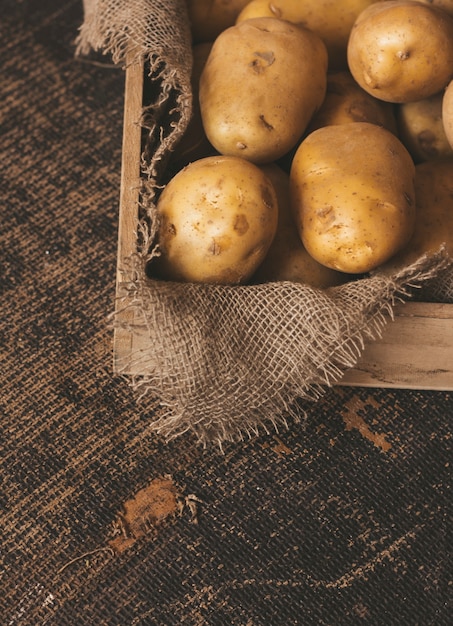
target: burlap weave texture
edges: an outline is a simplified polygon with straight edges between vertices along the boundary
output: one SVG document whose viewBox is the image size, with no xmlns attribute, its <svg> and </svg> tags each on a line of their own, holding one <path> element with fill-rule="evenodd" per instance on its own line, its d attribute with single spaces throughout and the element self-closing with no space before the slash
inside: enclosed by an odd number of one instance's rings
<svg viewBox="0 0 453 626">
<path fill-rule="evenodd" d="M 111 52 L 116 61 L 124 61 L 128 49 L 137 49 L 150 63 L 149 79 L 160 85 L 155 102 L 148 104 L 144 119 L 149 132 L 142 165 L 143 181 L 142 205 L 146 212 L 140 230 L 143 236 L 138 252 L 139 259 L 131 271 L 124 267 L 124 287 L 137 314 L 128 330 L 132 333 L 149 333 L 151 350 L 132 354 L 130 358 L 143 366 L 143 374 L 131 378 L 132 385 L 146 395 L 147 391 L 159 397 L 169 413 L 150 426 L 168 438 L 192 429 L 201 442 L 232 440 L 285 421 L 285 415 L 294 413 L 293 407 L 298 399 L 317 399 L 327 386 L 340 380 L 345 370 L 355 365 L 364 346 L 364 339 L 378 338 L 396 301 L 408 294 L 409 287 L 422 285 L 450 265 L 443 252 L 421 260 L 393 276 L 377 275 L 324 291 L 289 282 L 237 287 L 174 284 L 155 281 L 146 276 L 146 263 L 155 252 L 153 245 L 156 230 L 155 205 L 157 194 L 163 183 L 168 155 L 185 130 L 190 114 L 190 69 L 191 45 L 184 2 L 177 0 L 163 4 L 149 0 L 137 0 L 126 4 L 120 0 L 94 0 L 86 14 L 79 41 L 79 49 L 84 52 L 91 47 Z"/>
</svg>

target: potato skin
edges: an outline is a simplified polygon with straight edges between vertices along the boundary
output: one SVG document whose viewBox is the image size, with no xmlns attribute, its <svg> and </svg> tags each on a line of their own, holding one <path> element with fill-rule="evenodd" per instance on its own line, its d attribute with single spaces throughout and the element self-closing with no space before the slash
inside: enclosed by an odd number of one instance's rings
<svg viewBox="0 0 453 626">
<path fill-rule="evenodd" d="M 453 150 L 447 139 L 442 120 L 442 104 L 443 92 L 420 101 L 399 104 L 397 108 L 397 120 L 399 136 L 416 163 L 453 155 Z"/>
<path fill-rule="evenodd" d="M 307 134 L 323 126 L 349 123 L 354 122 L 366 122 L 373 123 L 388 129 L 395 134 L 397 133 L 397 126 L 394 111 L 394 105 L 375 98 L 358 85 L 348 70 L 329 73 L 327 77 L 327 89 L 324 101 L 313 117 L 307 129 Z"/>
<path fill-rule="evenodd" d="M 225 284 L 238 284 L 247 281 L 262 261 L 275 235 L 278 217 L 278 203 L 273 185 L 261 170 L 253 164 L 237 157 L 215 156 L 201 159 L 190 164 L 175 175 L 169 182 L 161 194 L 157 203 L 158 239 L 161 255 L 151 267 L 151 275 L 168 280 Z"/>
<path fill-rule="evenodd" d="M 445 244 L 448 254 L 453 257 L 453 156 L 432 161 L 428 161 L 415 165 L 415 185 L 416 207 L 415 229 L 413 235 L 406 246 L 394 257 L 382 267 L 382 271 L 392 273 L 396 270 L 406 266 L 415 261 L 422 255 L 437 252 L 441 245 Z"/>
<path fill-rule="evenodd" d="M 446 12 L 433 6 L 410 0 L 388 0 L 372 4 L 359 15 L 351 31 L 347 52 L 349 69 L 357 82 L 367 91 L 377 98 L 387 101 L 398 103 L 422 100 L 442 90 L 453 77 L 453 18 Z"/>
<path fill-rule="evenodd" d="M 328 53 L 330 71 L 347 68 L 346 50 L 350 32 L 356 18 L 362 11 L 376 0 L 349 0 L 340 2 L 329 0 L 250 0 L 236 18 L 236 23 L 258 17 L 274 17 L 304 26 L 318 35 L 325 43 Z"/>
<path fill-rule="evenodd" d="M 252 278 L 254 283 L 258 283 L 274 281 L 290 281 L 309 285 L 318 288 L 325 288 L 341 284 L 351 279 L 350 275 L 344 274 L 322 265 L 312 258 L 305 249 L 298 234 L 290 206 L 289 175 L 276 164 L 267 164 L 260 167 L 272 183 L 277 195 L 279 211 L 277 231 L 274 239 L 264 260 Z"/>
<path fill-rule="evenodd" d="M 451 81 L 445 90 L 442 100 L 442 122 L 444 130 L 447 140 L 453 149 L 453 81 Z"/>
<path fill-rule="evenodd" d="M 324 44 L 318 36 L 307 30 L 276 18 L 257 18 L 248 20 L 226 30 L 216 39 L 200 79 L 200 107 L 204 128 L 209 141 L 221 154 L 238 156 L 256 163 L 273 162 L 289 151 L 301 137 L 310 119 L 324 99 L 326 87 L 327 53 Z"/>
<path fill-rule="evenodd" d="M 356 122 L 344 125 L 326 126 L 311 133 L 300 145 L 293 160 L 290 175 L 290 188 L 292 209 L 301 239 L 308 252 L 319 262 L 333 269 L 348 273 L 366 273 L 383 263 L 400 250 L 412 235 L 415 217 L 414 164 L 408 152 L 398 138 L 384 128 L 365 122 Z"/>
<path fill-rule="evenodd" d="M 234 24 L 237 17 L 240 12 L 250 0 L 186 0 L 188 15 L 191 26 L 192 37 L 194 44 L 205 42 L 212 42 L 224 30 Z"/>
</svg>

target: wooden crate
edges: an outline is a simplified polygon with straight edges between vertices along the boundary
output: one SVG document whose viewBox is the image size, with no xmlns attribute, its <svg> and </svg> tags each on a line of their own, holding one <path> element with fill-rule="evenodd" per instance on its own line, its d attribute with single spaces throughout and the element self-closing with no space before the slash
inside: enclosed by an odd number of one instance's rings
<svg viewBox="0 0 453 626">
<path fill-rule="evenodd" d="M 347 372 L 340 384 L 350 386 L 412 388 L 416 389 L 453 391 L 453 304 L 407 302 L 396 307 L 394 321 L 390 320 L 385 329 L 382 339 L 367 344 L 363 355 L 356 367 Z M 138 60 L 127 67 L 125 79 L 125 100 L 122 169 L 119 215 L 117 279 L 117 298 L 124 296 L 120 288 L 121 275 L 120 268 L 124 266 L 124 261 L 135 251 L 140 172 L 141 132 L 139 121 L 141 115 L 144 72 L 142 65 Z M 122 329 L 116 329 L 114 336 L 114 371 L 126 374 L 141 374 L 145 372 L 135 368 L 123 369 L 129 355 L 139 349 L 153 349 L 146 334 L 136 335 Z M 121 316 L 131 316 L 131 312 L 117 312 Z"/>
</svg>

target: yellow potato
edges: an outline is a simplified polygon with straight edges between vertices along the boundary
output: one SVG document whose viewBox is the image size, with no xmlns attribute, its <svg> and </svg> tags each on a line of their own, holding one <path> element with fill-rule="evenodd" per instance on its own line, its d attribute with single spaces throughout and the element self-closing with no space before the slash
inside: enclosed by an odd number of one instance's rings
<svg viewBox="0 0 453 626">
<path fill-rule="evenodd" d="M 418 0 L 418 1 L 431 6 L 435 6 L 438 8 L 443 10 L 452 15 L 453 15 L 453 0 Z"/>
<path fill-rule="evenodd" d="M 367 122 L 376 124 L 385 128 L 396 134 L 397 130 L 394 112 L 394 105 L 375 98 L 361 88 L 347 70 L 328 74 L 327 79 L 327 89 L 326 96 L 322 105 L 309 124 L 307 132 L 311 132 L 323 126 L 356 122 Z"/>
<path fill-rule="evenodd" d="M 446 244 L 447 251 L 453 258 L 453 156 L 435 161 L 429 161 L 415 165 L 415 176 L 416 217 L 414 233 L 408 244 L 381 269 L 390 273 L 415 261 L 422 255 L 437 252 L 442 244 Z"/>
<path fill-rule="evenodd" d="M 442 101 L 442 121 L 445 134 L 448 141 L 451 147 L 453 148 L 453 81 L 451 81 L 447 87 L 444 93 Z"/>
<path fill-rule="evenodd" d="M 453 17 L 444 11 L 433 6 L 410 0 L 389 0 L 372 4 L 359 15 L 351 31 L 347 52 L 349 69 L 360 86 L 374 96 L 385 101 L 398 103 L 422 100 L 444 89 L 453 76 Z"/>
<path fill-rule="evenodd" d="M 249 0 L 186 0 L 193 41 L 194 43 L 211 42 L 224 30 L 234 24 L 239 13 Z"/>
<path fill-rule="evenodd" d="M 348 0 L 340 2 L 332 0 L 252 0 L 241 10 L 235 23 L 257 17 L 274 17 L 302 25 L 316 33 L 324 42 L 328 51 L 329 65 L 329 70 L 340 69 L 346 69 L 347 65 L 346 52 L 349 35 L 355 20 L 362 11 L 376 0 Z"/>
<path fill-rule="evenodd" d="M 301 137 L 310 119 L 324 99 L 326 86 L 327 54 L 324 44 L 319 37 L 308 30 L 275 18 L 257 18 L 245 21 L 226 30 L 216 39 L 200 79 L 200 106 L 204 128 L 209 141 L 221 154 L 238 156 L 256 163 L 273 162 L 290 150 Z"/>
<path fill-rule="evenodd" d="M 406 149 L 396 136 L 384 128 L 364 121 L 347 124 L 322 127 L 307 136 L 298 148 L 291 167 L 290 178 L 291 205 L 301 239 L 309 254 L 325 266 L 347 273 L 363 273 L 374 269 L 395 254 L 406 244 L 413 232 L 415 215 L 414 164 Z"/>
<path fill-rule="evenodd" d="M 253 277 L 253 282 L 289 281 L 307 284 L 313 287 L 325 288 L 343 283 L 350 280 L 350 276 L 331 269 L 319 263 L 309 255 L 305 249 L 297 232 L 290 206 L 289 175 L 276 164 L 261 165 L 262 170 L 271 181 L 274 186 L 277 195 L 279 210 L 278 223 L 276 235 L 264 260 Z"/>
<path fill-rule="evenodd" d="M 397 108 L 397 120 L 399 137 L 407 148 L 416 163 L 435 159 L 453 154 L 453 150 L 448 141 L 445 132 L 442 119 L 442 105 L 443 91 L 423 100 L 414 102 L 400 104 Z"/>
<path fill-rule="evenodd" d="M 160 278 L 168 280 L 225 284 L 237 284 L 247 281 L 265 257 L 275 235 L 278 217 L 278 203 L 273 185 L 259 167 L 238 157 L 214 156 L 195 161 L 177 173 L 166 186 L 157 201 L 158 238 L 161 254 L 151 266 L 151 273 Z"/>
</svg>

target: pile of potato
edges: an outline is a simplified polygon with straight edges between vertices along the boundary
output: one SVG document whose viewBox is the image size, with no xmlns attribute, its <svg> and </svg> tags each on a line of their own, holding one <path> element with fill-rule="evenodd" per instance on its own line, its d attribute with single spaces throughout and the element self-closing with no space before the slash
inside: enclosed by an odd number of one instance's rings
<svg viewBox="0 0 453 626">
<path fill-rule="evenodd" d="M 453 255 L 453 0 L 348 0 L 336 3 L 326 0 L 187 0 L 194 42 L 194 63 L 192 81 L 194 100 L 192 120 L 172 159 L 173 172 L 157 202 L 160 255 L 153 262 L 151 274 L 167 280 L 230 284 L 290 280 L 322 287 L 338 284 L 376 269 L 406 264 L 422 253 L 437 249 L 442 242 Z"/>
</svg>

